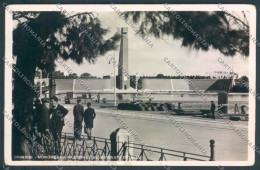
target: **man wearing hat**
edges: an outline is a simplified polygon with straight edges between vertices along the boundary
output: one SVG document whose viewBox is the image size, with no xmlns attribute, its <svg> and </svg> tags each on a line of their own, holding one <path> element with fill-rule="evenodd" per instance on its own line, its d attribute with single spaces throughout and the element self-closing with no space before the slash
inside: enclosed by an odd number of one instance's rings
<svg viewBox="0 0 260 170">
<path fill-rule="evenodd" d="M 54 138 L 56 141 L 60 140 L 62 130 L 64 125 L 65 125 L 64 121 L 64 117 L 68 114 L 68 110 L 58 103 L 58 98 L 55 96 L 54 95 L 51 99 L 52 104 L 52 108 L 50 109 L 51 121 L 51 130 L 53 134 Z"/>
<path fill-rule="evenodd" d="M 51 135 L 50 130 L 50 111 L 48 107 L 49 103 L 49 99 L 48 101 L 47 98 L 42 98 L 41 101 L 41 103 L 43 103 L 38 105 L 37 114 L 37 128 L 39 133 L 40 141 L 39 143 L 43 145 L 43 147 L 45 150 L 46 154 L 51 154 L 55 153 L 55 146 L 53 142 L 52 142 L 54 137 Z"/>
<path fill-rule="evenodd" d="M 75 139 L 77 139 L 81 140 L 82 125 L 84 112 L 84 106 L 83 106 L 80 104 L 81 100 L 82 99 L 77 99 L 77 104 L 75 105 L 73 109 L 74 121 L 74 135 Z"/>
</svg>

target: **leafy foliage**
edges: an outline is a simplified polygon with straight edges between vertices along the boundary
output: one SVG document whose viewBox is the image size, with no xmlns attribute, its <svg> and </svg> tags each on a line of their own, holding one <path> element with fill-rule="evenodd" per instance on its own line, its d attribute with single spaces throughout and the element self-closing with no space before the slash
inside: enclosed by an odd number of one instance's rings
<svg viewBox="0 0 260 170">
<path fill-rule="evenodd" d="M 249 78 L 247 76 L 243 76 L 240 78 L 240 82 L 249 82 Z"/>
<path fill-rule="evenodd" d="M 82 78 L 90 78 L 91 76 L 91 74 L 86 72 L 87 73 L 83 73 L 79 76 Z"/>
<path fill-rule="evenodd" d="M 249 34 L 248 36 L 249 27 L 247 26 L 240 28 L 232 23 L 230 18 L 235 16 L 218 11 L 214 12 L 194 11 L 190 12 L 186 11 L 170 11 L 164 12 L 166 11 L 146 12 L 148 11 L 140 12 L 141 11 L 134 12 L 124 12 L 125 17 L 134 21 L 139 27 L 141 33 L 151 35 L 157 38 L 161 38 L 164 36 L 170 36 L 174 39 L 178 39 L 182 40 L 182 46 L 186 47 L 190 47 L 197 50 L 202 50 L 207 51 L 212 48 L 218 50 L 226 56 L 233 56 L 237 54 L 240 54 L 244 56 L 249 56 Z M 199 40 L 194 36 L 192 34 L 191 30 L 188 30 L 184 23 L 187 23 L 206 43 L 206 44 Z"/>
<path fill-rule="evenodd" d="M 35 97 L 35 93 L 33 90 L 36 67 L 42 70 L 43 73 L 53 73 L 56 66 L 54 61 L 60 57 L 66 60 L 70 59 L 81 65 L 85 58 L 89 62 L 95 62 L 99 55 L 104 55 L 109 51 L 117 48 L 117 43 L 120 38 L 120 34 L 115 34 L 111 37 L 106 37 L 109 30 L 102 28 L 99 20 L 91 13 L 82 13 L 71 16 L 67 16 L 60 12 L 15 12 L 13 18 L 19 22 L 13 33 L 13 53 L 17 58 L 16 63 L 16 67 L 19 71 L 14 76 L 14 80 L 13 101 L 14 105 L 13 114 L 15 120 L 23 127 L 25 127 L 27 132 L 31 132 L 34 120 L 33 99 Z M 13 125 L 12 152 L 13 156 L 18 155 L 30 155 L 32 143 L 16 128 Z"/>
<path fill-rule="evenodd" d="M 70 59 L 81 65 L 84 59 L 92 63 L 94 63 L 99 55 L 105 55 L 109 51 L 117 48 L 117 43 L 120 39 L 120 34 L 115 34 L 111 37 L 107 37 L 108 29 L 102 28 L 100 21 L 91 13 L 81 13 L 74 15 L 68 16 L 60 12 L 16 12 L 13 17 L 19 22 L 13 33 L 13 52 L 14 56 L 17 56 L 17 61 L 16 66 L 33 85 L 34 83 L 35 71 L 37 67 L 45 73 L 51 73 L 56 69 L 55 60 L 60 57 L 66 60 Z M 35 94 L 31 87 L 27 85 L 27 84 L 17 73 L 14 78 L 14 95 L 15 103 L 21 101 L 27 103 L 28 101 L 20 99 L 28 99 L 30 102 Z"/>
<path fill-rule="evenodd" d="M 248 93 L 249 91 L 248 87 L 240 85 L 234 85 L 231 89 L 230 91 L 232 92 L 241 93 Z"/>
<path fill-rule="evenodd" d="M 100 21 L 90 13 L 77 14 L 77 15 L 68 17 L 60 12 L 42 12 L 38 13 L 28 12 L 21 12 L 16 14 L 20 20 L 24 20 L 24 22 L 20 22 L 14 32 L 14 55 L 21 57 L 30 55 L 35 57 L 36 66 L 39 68 L 48 72 L 53 71 L 55 67 L 54 61 L 59 57 L 60 57 L 66 60 L 71 59 L 80 65 L 85 59 L 93 64 L 96 60 L 99 55 L 105 55 L 108 51 L 117 49 L 117 43 L 120 38 L 120 34 L 115 34 L 107 39 L 104 38 L 110 30 L 102 28 Z M 37 36 L 41 38 L 47 44 L 44 46 L 40 45 L 36 38 L 28 31 L 27 31 L 23 25 L 25 22 Z M 28 16 L 34 16 L 31 18 Z"/>
</svg>

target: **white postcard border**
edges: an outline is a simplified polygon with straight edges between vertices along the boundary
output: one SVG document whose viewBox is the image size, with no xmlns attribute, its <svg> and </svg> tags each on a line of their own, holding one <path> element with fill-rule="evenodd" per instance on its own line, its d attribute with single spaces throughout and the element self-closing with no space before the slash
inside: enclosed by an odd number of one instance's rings
<svg viewBox="0 0 260 170">
<path fill-rule="evenodd" d="M 123 161 L 49 161 L 13 161 L 11 157 L 11 123 L 5 116 L 4 125 L 4 145 L 5 151 L 4 156 L 6 165 L 19 166 L 25 165 L 30 166 L 36 165 L 39 166 L 76 166 L 80 165 L 89 166 L 157 166 L 217 166 L 249 166 L 254 164 L 255 160 L 255 152 L 252 148 L 248 146 L 248 161 L 207 161 L 205 162 L 191 161 L 131 161 L 127 162 Z M 6 9 L 5 18 L 5 56 L 7 61 L 13 61 L 12 57 L 13 21 L 11 16 Z M 222 6 L 229 11 L 250 11 L 250 34 L 254 37 L 256 37 L 256 10 L 255 6 L 251 5 L 232 4 L 232 5 L 223 4 Z M 7 114 L 12 115 L 12 68 L 5 66 L 5 110 Z M 256 45 L 250 40 L 249 71 L 249 77 L 250 81 L 249 86 L 252 89 L 256 90 Z M 120 8 L 121 11 L 166 11 L 166 10 L 163 4 L 124 5 L 116 4 L 116 6 Z M 181 5 L 179 4 L 173 5 L 167 4 L 172 10 L 181 11 L 221 11 L 217 4 L 211 5 Z M 9 10 L 16 11 L 60 11 L 56 4 L 52 5 L 8 5 Z M 110 4 L 106 5 L 68 5 L 62 4 L 63 9 L 69 11 L 115 11 L 110 6 Z M 251 142 L 255 143 L 255 97 L 249 92 L 249 119 L 248 138 Z"/>
</svg>

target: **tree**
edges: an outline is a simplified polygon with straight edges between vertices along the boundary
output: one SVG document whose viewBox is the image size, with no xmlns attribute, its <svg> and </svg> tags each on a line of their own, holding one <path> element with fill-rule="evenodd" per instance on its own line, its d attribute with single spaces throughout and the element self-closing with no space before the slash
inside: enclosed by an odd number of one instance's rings
<svg viewBox="0 0 260 170">
<path fill-rule="evenodd" d="M 69 78 L 74 78 L 72 79 L 78 78 L 78 75 L 75 73 L 71 73 L 73 74 L 70 74 L 66 77 Z"/>
<path fill-rule="evenodd" d="M 111 76 L 109 75 L 104 75 L 102 79 L 110 79 Z"/>
<path fill-rule="evenodd" d="M 158 78 L 164 78 L 164 75 L 163 74 L 159 74 L 155 77 Z"/>
<path fill-rule="evenodd" d="M 248 87 L 244 85 L 238 84 L 240 85 L 234 85 L 231 89 L 230 91 L 232 92 L 239 93 L 248 93 L 249 91 Z"/>
<path fill-rule="evenodd" d="M 91 74 L 86 72 L 87 73 L 82 73 L 80 76 L 80 78 L 90 78 L 91 76 Z"/>
<path fill-rule="evenodd" d="M 182 46 L 186 47 L 190 47 L 197 50 L 202 50 L 207 51 L 211 49 L 215 49 L 219 51 L 226 56 L 233 56 L 237 54 L 240 54 L 244 56 L 249 56 L 249 28 L 248 24 L 244 22 L 240 19 L 228 13 L 221 11 L 210 11 L 212 12 L 196 11 L 189 12 L 171 11 L 169 6 L 165 5 L 164 7 L 170 11 L 155 11 L 157 12 L 150 11 L 148 12 L 144 11 L 125 12 L 123 15 L 128 19 L 132 20 L 139 25 L 139 29 L 138 34 L 141 34 L 143 39 L 147 35 L 151 35 L 157 38 L 163 39 L 164 36 L 169 36 L 175 39 L 182 40 Z M 234 19 L 237 23 L 237 25 L 233 23 Z M 238 24 L 243 25 L 239 28 Z"/>
<path fill-rule="evenodd" d="M 62 58 L 66 60 L 70 59 L 79 64 L 85 59 L 90 63 L 95 63 L 98 56 L 105 55 L 108 51 L 117 49 L 120 34 L 115 34 L 110 37 L 107 36 L 109 29 L 103 28 L 98 18 L 97 18 L 91 13 L 86 12 L 68 16 L 60 12 L 15 12 L 13 18 L 19 21 L 19 23 L 13 32 L 13 53 L 17 58 L 16 66 L 20 71 L 14 75 L 13 105 L 14 103 L 13 115 L 13 119 L 30 134 L 32 131 L 32 122 L 34 121 L 33 112 L 33 100 L 37 95 L 33 90 L 31 86 L 27 86 L 29 81 L 32 85 L 34 81 L 36 68 L 40 69 L 50 75 L 56 69 L 55 60 Z M 25 136 L 13 124 L 12 131 L 12 150 L 13 155 L 31 155 L 32 141 Z M 18 73 L 21 73 L 25 76 L 21 77 Z"/>
<path fill-rule="evenodd" d="M 58 79 L 64 79 L 65 77 L 63 72 L 59 71 L 54 71 L 54 77 Z"/>
<path fill-rule="evenodd" d="M 240 78 L 241 82 L 249 82 L 249 80 L 247 76 L 243 76 Z"/>
</svg>

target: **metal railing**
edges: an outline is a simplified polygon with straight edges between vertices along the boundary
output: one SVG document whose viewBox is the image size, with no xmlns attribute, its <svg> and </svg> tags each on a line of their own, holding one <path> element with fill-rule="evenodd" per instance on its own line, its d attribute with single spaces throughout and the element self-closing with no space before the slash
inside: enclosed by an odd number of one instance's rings
<svg viewBox="0 0 260 170">
<path fill-rule="evenodd" d="M 82 134 L 82 139 L 81 141 L 77 140 L 74 140 L 74 138 L 73 134 L 63 133 L 61 137 L 61 150 L 60 155 L 64 157 L 67 159 L 88 160 L 96 161 L 97 160 L 103 160 L 105 161 L 109 159 L 109 156 L 111 152 L 110 147 L 110 140 L 105 138 L 98 137 L 94 137 L 93 136 L 91 140 L 88 140 L 87 136 L 83 135 Z"/>
<path fill-rule="evenodd" d="M 175 157 L 178 160 L 189 161 L 187 160 L 205 161 L 209 161 L 211 158 L 211 156 L 209 156 L 198 154 L 186 152 L 163 148 L 145 145 L 128 142 L 125 142 L 124 146 L 123 144 L 121 150 L 127 150 L 127 151 L 131 148 L 135 149 L 134 150 L 134 153 L 137 154 L 137 161 L 159 161 L 176 160 Z M 131 158 L 132 155 L 124 155 L 124 153 L 122 151 L 118 153 L 118 155 L 124 157 Z M 130 160 L 132 159 L 128 159 L 128 161 Z"/>
<path fill-rule="evenodd" d="M 139 144 L 128 141 L 122 142 L 118 142 L 119 140 L 116 141 L 117 148 L 116 155 L 110 156 L 112 155 L 111 144 L 111 140 L 106 138 L 98 137 L 93 137 L 90 141 L 86 135 L 82 135 L 82 139 L 80 141 L 74 139 L 74 135 L 71 133 L 62 133 L 60 141 L 56 142 L 50 138 L 46 138 L 42 139 L 43 149 L 44 147 L 45 152 L 41 153 L 37 151 L 37 148 L 32 149 L 37 159 L 45 159 L 47 158 L 53 160 L 66 160 L 89 161 L 169 161 L 178 160 L 187 161 L 191 160 L 196 161 L 214 161 L 214 140 L 210 140 L 210 156 L 199 154 L 157 147 Z M 37 154 L 44 154 L 45 156 L 38 157 Z M 57 155 L 54 158 L 53 155 Z"/>
</svg>

